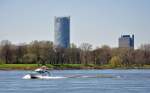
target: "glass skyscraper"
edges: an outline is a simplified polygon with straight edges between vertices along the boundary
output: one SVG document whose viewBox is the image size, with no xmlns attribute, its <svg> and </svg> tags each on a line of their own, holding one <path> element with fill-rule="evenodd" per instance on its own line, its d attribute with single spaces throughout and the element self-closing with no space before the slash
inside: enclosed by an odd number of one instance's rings
<svg viewBox="0 0 150 93">
<path fill-rule="evenodd" d="M 54 39 L 54 43 L 56 47 L 64 48 L 68 48 L 70 45 L 70 17 L 55 17 L 55 22 L 54 31 L 55 35 Z"/>
</svg>

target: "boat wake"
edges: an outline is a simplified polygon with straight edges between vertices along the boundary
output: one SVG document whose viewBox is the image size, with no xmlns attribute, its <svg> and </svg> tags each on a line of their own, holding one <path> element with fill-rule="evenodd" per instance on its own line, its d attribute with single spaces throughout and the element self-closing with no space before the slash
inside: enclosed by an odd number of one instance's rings
<svg viewBox="0 0 150 93">
<path fill-rule="evenodd" d="M 60 79 L 73 78 L 120 78 L 120 76 L 104 75 L 73 75 L 69 76 L 36 76 L 39 78 L 35 78 L 36 79 Z M 29 75 L 31 74 L 28 74 L 24 76 L 23 79 L 34 79 L 34 78 L 33 78 Z"/>
<path fill-rule="evenodd" d="M 38 78 L 32 78 L 30 74 L 26 75 L 21 79 L 63 79 L 68 77 L 55 76 L 38 76 Z"/>
<path fill-rule="evenodd" d="M 90 75 L 78 75 L 64 76 L 52 76 L 50 72 L 47 70 L 45 66 L 42 67 L 35 70 L 31 73 L 28 74 L 23 77 L 23 79 L 58 79 L 73 78 L 118 78 L 118 76 L 116 76 L 105 74 Z"/>
</svg>

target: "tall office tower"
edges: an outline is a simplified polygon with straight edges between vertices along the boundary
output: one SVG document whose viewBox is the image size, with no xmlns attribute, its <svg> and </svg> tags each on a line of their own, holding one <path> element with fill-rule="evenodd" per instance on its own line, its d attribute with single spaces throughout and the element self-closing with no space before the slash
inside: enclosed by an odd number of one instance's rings
<svg viewBox="0 0 150 93">
<path fill-rule="evenodd" d="M 67 48 L 70 46 L 70 17 L 55 17 L 55 24 L 54 28 L 55 32 L 54 30 L 55 35 L 54 39 L 54 43 L 56 47 Z"/>
<path fill-rule="evenodd" d="M 134 35 L 132 35 L 132 37 L 129 35 L 122 35 L 119 39 L 119 47 L 122 48 L 133 48 L 134 50 Z"/>
</svg>

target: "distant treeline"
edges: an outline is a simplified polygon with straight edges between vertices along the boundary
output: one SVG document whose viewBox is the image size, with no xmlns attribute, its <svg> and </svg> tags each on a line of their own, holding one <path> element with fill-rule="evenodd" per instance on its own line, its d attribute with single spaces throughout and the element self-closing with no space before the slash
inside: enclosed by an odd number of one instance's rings
<svg viewBox="0 0 150 93">
<path fill-rule="evenodd" d="M 104 65 L 108 65 L 108 64 L 114 67 L 122 67 L 137 66 L 150 65 L 150 44 L 141 45 L 141 47 L 137 49 L 121 48 L 109 48 L 111 47 L 105 45 L 99 48 L 93 49 L 92 50 L 92 45 L 87 43 L 82 43 L 78 48 L 75 44 L 71 44 L 70 46 L 71 47 L 66 49 L 62 48 L 55 48 L 53 44 L 53 42 L 47 41 L 34 41 L 29 44 L 23 44 L 15 45 L 11 43 L 11 42 L 7 40 L 3 40 L 0 44 L 0 64 L 44 64 L 82 64 L 89 65 L 87 64 Z"/>
</svg>

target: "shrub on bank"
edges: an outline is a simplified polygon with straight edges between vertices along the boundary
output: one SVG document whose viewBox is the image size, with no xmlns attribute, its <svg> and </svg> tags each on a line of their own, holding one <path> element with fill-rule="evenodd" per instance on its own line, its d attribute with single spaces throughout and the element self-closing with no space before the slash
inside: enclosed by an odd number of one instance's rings
<svg viewBox="0 0 150 93">
<path fill-rule="evenodd" d="M 112 67 L 121 67 L 122 63 L 122 61 L 120 57 L 119 56 L 115 56 L 111 58 L 110 62 L 109 62 Z"/>
</svg>

